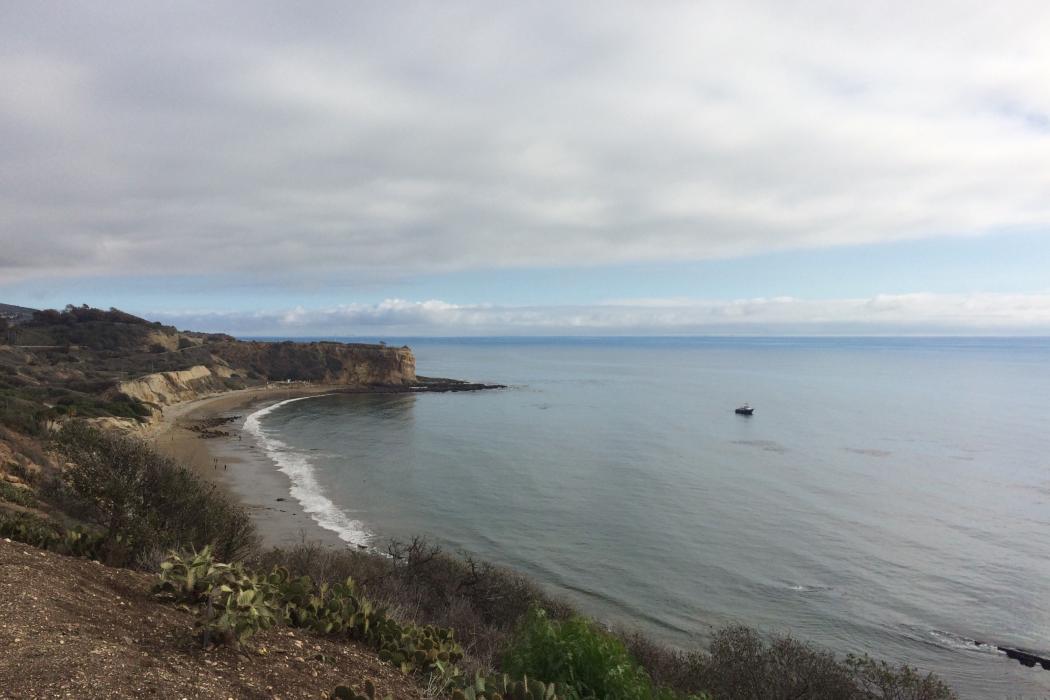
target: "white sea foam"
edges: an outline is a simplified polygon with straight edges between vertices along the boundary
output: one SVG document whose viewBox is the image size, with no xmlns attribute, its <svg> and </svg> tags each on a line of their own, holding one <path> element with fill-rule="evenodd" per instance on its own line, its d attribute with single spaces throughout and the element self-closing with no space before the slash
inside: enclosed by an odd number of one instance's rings
<svg viewBox="0 0 1050 700">
<path fill-rule="evenodd" d="M 788 584 L 787 588 L 793 591 L 803 593 L 813 593 L 830 591 L 832 587 L 821 585 Z"/>
<path fill-rule="evenodd" d="M 993 645 L 980 642 L 953 633 L 940 630 L 930 630 L 929 635 L 935 639 L 940 645 L 950 648 L 965 651 L 974 651 L 991 654 L 1004 655 L 1004 653 Z"/>
<path fill-rule="evenodd" d="M 291 482 L 290 493 L 301 505 L 304 511 L 321 527 L 334 532 L 344 541 L 357 545 L 367 545 L 372 536 L 363 523 L 351 517 L 328 498 L 316 478 L 315 472 L 308 455 L 297 451 L 271 435 L 262 428 L 260 419 L 280 407 L 293 402 L 318 397 L 311 396 L 284 400 L 265 407 L 249 415 L 244 424 L 244 430 L 253 435 L 280 471 L 288 476 Z"/>
</svg>

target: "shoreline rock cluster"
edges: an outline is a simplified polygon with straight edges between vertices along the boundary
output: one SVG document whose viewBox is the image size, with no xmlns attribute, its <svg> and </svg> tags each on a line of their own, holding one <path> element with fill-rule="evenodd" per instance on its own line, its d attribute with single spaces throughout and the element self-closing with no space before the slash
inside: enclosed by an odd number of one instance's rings
<svg viewBox="0 0 1050 700">
<path fill-rule="evenodd" d="M 198 420 L 187 426 L 187 430 L 197 433 L 199 438 L 206 439 L 224 437 L 230 437 L 230 432 L 217 429 L 220 427 L 234 422 L 240 418 L 240 416 L 218 416 Z"/>
</svg>

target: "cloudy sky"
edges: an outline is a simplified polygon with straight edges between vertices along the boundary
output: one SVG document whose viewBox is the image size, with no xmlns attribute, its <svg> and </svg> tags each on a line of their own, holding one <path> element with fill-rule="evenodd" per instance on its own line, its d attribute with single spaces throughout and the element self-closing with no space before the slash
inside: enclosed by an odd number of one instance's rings
<svg viewBox="0 0 1050 700">
<path fill-rule="evenodd" d="M 407 3 L 107 2 L 100 3 L 7 2 L 0 4 L 0 301 L 36 307 L 81 303 L 115 306 L 187 327 L 250 334 L 400 335 L 690 333 L 1050 333 L 1050 2 L 652 2 Z"/>
</svg>

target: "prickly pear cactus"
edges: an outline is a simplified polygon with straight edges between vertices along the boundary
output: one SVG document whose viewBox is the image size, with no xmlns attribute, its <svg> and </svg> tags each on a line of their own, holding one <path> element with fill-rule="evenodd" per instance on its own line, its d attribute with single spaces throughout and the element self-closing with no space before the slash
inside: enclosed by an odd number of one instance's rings
<svg viewBox="0 0 1050 700">
<path fill-rule="evenodd" d="M 454 691 L 451 696 L 453 700 L 566 700 L 569 696 L 567 689 L 554 683 L 548 684 L 525 677 L 514 682 L 507 674 L 486 677 L 477 676 L 472 684 Z"/>
<path fill-rule="evenodd" d="M 154 587 L 154 594 L 185 605 L 195 604 L 199 610 L 197 624 L 201 640 L 205 646 L 220 643 L 235 645 L 243 644 L 257 631 L 268 628 L 278 623 L 279 606 L 277 596 L 267 577 L 248 573 L 241 564 L 215 563 L 209 546 L 190 557 L 186 558 L 173 554 L 161 566 L 160 582 Z"/>
<path fill-rule="evenodd" d="M 391 663 L 406 673 L 417 672 L 438 676 L 448 683 L 457 679 L 460 673 L 456 665 L 463 655 L 452 631 L 431 626 L 402 625 L 390 617 L 385 608 L 374 608 L 369 601 L 359 595 L 352 579 L 334 585 L 316 584 L 307 575 L 293 579 L 285 569 L 279 567 L 262 576 L 246 571 L 241 564 L 214 563 L 209 547 L 187 559 L 173 554 L 162 564 L 161 579 L 154 593 L 180 603 L 197 605 L 205 646 L 213 642 L 242 643 L 257 631 L 277 624 L 309 629 L 321 634 L 341 635 L 361 641 L 379 651 L 381 659 Z"/>
</svg>

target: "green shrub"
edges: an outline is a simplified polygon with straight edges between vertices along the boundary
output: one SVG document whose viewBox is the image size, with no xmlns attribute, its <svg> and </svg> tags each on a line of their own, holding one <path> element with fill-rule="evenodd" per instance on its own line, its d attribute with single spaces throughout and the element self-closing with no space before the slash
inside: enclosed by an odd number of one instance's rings
<svg viewBox="0 0 1050 700">
<path fill-rule="evenodd" d="M 67 530 L 41 518 L 28 514 L 8 515 L 0 513 L 0 537 L 7 538 L 36 547 L 61 554 L 97 559 L 102 549 L 103 539 L 101 535 L 87 531 L 79 527 Z"/>
<path fill-rule="evenodd" d="M 35 496 L 27 489 L 20 488 L 12 484 L 5 481 L 0 481 L 0 500 L 26 507 L 34 507 L 37 502 Z"/>
<path fill-rule="evenodd" d="M 524 618 L 503 658 L 502 669 L 513 676 L 534 678 L 565 684 L 570 698 L 606 698 L 618 700 L 648 700 L 652 698 L 675 698 L 675 692 L 656 688 L 647 674 L 629 655 L 623 643 L 612 635 L 595 627 L 594 623 L 580 616 L 574 616 L 562 621 L 551 620 L 542 609 L 534 608 Z"/>
<path fill-rule="evenodd" d="M 332 586 L 314 584 L 310 577 L 291 578 L 286 570 L 276 568 L 267 576 L 256 575 L 241 565 L 216 563 L 209 547 L 187 559 L 173 553 L 161 566 L 161 579 L 154 590 L 155 594 L 182 604 L 197 605 L 202 640 L 206 643 L 217 642 L 238 645 L 244 643 L 257 631 L 278 624 L 307 628 L 319 633 L 341 635 L 361 641 L 379 652 L 379 656 L 407 673 L 420 672 L 447 684 L 459 675 L 457 663 L 463 656 L 451 630 L 398 624 L 381 608 L 376 608 L 358 593 L 352 579 Z"/>
<path fill-rule="evenodd" d="M 62 479 L 48 488 L 50 497 L 68 510 L 99 525 L 105 532 L 107 562 L 117 565 L 147 564 L 158 551 L 200 549 L 210 544 L 218 557 L 226 560 L 240 559 L 251 550 L 256 540 L 254 526 L 246 510 L 231 501 L 213 485 L 206 483 L 187 469 L 158 454 L 143 441 L 97 430 L 79 422 L 69 422 L 56 436 L 55 444 L 74 465 L 63 473 Z"/>
<path fill-rule="evenodd" d="M 56 403 L 51 409 L 51 413 L 62 416 L 73 416 L 85 418 L 106 417 L 111 416 L 134 419 L 141 422 L 151 414 L 150 408 L 140 401 L 126 397 L 122 397 L 109 401 L 93 396 L 81 394 L 74 394 L 66 390 L 56 389 L 50 393 L 54 395 L 61 392 L 66 395 L 59 397 Z"/>
</svg>

